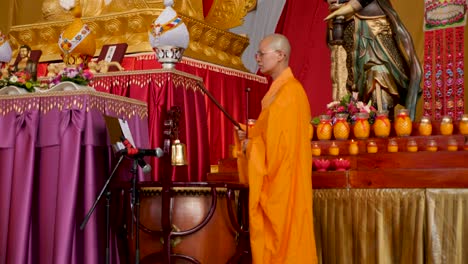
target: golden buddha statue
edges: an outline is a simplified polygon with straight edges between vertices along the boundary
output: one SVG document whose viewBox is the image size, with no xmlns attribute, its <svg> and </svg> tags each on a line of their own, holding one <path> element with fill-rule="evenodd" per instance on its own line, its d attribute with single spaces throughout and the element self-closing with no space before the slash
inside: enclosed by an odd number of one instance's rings
<svg viewBox="0 0 468 264">
<path fill-rule="evenodd" d="M 31 52 L 31 48 L 27 45 L 22 45 L 19 49 L 19 60 L 15 61 L 10 67 L 10 71 L 13 73 L 24 71 L 30 74 L 32 80 L 36 80 L 37 74 L 37 63 L 32 60 L 30 56 Z"/>
</svg>

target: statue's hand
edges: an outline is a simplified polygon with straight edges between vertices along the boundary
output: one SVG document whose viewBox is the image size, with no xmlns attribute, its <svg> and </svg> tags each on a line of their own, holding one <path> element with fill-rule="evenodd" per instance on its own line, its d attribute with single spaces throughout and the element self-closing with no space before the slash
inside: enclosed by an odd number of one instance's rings
<svg viewBox="0 0 468 264">
<path fill-rule="evenodd" d="M 348 17 L 354 14 L 355 13 L 355 9 L 353 8 L 351 4 L 345 4 L 338 9 L 333 12 L 327 16 L 324 20 L 325 21 L 341 16 Z"/>
</svg>

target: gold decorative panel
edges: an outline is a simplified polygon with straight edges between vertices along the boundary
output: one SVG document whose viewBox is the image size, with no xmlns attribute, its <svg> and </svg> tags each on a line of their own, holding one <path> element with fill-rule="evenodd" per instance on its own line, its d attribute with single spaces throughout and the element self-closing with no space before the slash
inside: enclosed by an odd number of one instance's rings
<svg viewBox="0 0 468 264">
<path fill-rule="evenodd" d="M 117 13 L 111 13 L 95 17 L 82 17 L 83 21 L 89 25 L 96 37 L 96 52 L 95 57 L 99 55 L 101 48 L 104 44 L 119 43 L 124 42 L 128 44 L 127 53 L 147 52 L 152 51 L 148 37 L 149 27 L 154 19 L 161 13 L 162 9 L 147 8 Z M 180 14 L 189 31 L 190 41 L 189 46 L 184 55 L 191 58 L 243 71 L 247 71 L 241 60 L 242 53 L 249 44 L 248 38 L 221 29 L 210 24 L 188 16 Z M 41 61 L 61 60 L 61 53 L 57 44 L 60 33 L 71 23 L 72 19 L 67 20 L 43 22 L 35 24 L 15 26 L 10 29 L 10 39 L 13 50 L 24 44 L 28 44 L 34 49 L 40 49 L 43 53 Z"/>
</svg>

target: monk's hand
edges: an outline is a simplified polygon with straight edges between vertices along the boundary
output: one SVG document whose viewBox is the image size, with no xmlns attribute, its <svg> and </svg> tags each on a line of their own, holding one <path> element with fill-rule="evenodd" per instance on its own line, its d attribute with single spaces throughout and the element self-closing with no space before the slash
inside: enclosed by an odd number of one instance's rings
<svg viewBox="0 0 468 264">
<path fill-rule="evenodd" d="M 355 12 L 355 10 L 352 5 L 348 3 L 349 4 L 342 5 L 341 7 L 334 11 L 325 18 L 324 21 L 329 21 L 327 20 L 333 19 L 337 17 L 348 17 L 354 14 Z"/>
<path fill-rule="evenodd" d="M 246 139 L 246 132 L 236 127 L 236 130 L 239 140 L 242 141 Z"/>
</svg>

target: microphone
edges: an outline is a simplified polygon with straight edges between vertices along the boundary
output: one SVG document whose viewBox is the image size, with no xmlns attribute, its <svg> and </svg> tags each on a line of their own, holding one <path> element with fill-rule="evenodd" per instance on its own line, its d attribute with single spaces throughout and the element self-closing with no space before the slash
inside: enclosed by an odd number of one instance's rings
<svg viewBox="0 0 468 264">
<path fill-rule="evenodd" d="M 136 159 L 138 163 L 138 164 L 142 170 L 144 174 L 149 173 L 152 169 L 153 168 L 142 159 L 144 158 L 138 157 Z"/>
<path fill-rule="evenodd" d="M 133 146 L 126 138 L 122 137 L 122 141 L 126 149 L 122 149 L 120 152 L 122 155 L 133 156 L 142 170 L 145 174 L 150 172 L 152 168 L 151 167 L 150 165 L 146 163 L 142 157 L 147 156 L 149 156 L 162 157 L 164 153 L 162 149 L 161 148 L 151 149 L 138 149 L 134 147 Z"/>
<path fill-rule="evenodd" d="M 121 150 L 121 153 L 125 155 L 134 156 L 141 156 L 139 157 L 146 156 L 153 156 L 159 158 L 163 156 L 164 154 L 164 152 L 160 147 L 153 149 L 140 149 L 136 148 L 126 149 Z"/>
</svg>

